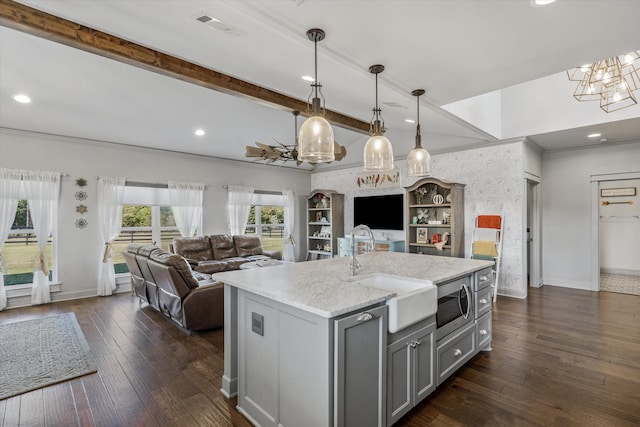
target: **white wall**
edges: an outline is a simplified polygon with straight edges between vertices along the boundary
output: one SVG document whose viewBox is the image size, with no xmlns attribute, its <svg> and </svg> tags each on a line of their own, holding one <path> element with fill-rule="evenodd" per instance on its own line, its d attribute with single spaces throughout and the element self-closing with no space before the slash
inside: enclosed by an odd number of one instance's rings
<svg viewBox="0 0 640 427">
<path fill-rule="evenodd" d="M 465 199 L 465 244 L 466 256 L 470 255 L 471 237 L 476 209 L 483 213 L 501 213 L 504 206 L 505 214 L 505 225 L 503 247 L 503 259 L 499 290 L 501 294 L 522 297 L 526 296 L 526 283 L 522 279 L 523 252 L 522 242 L 524 194 L 523 177 L 523 141 L 518 141 L 494 146 L 436 155 L 432 157 L 432 175 L 440 179 L 466 184 L 464 195 Z M 357 194 L 383 194 L 404 192 L 401 188 L 392 189 L 360 190 L 356 185 L 356 179 L 361 167 L 315 173 L 311 175 L 311 187 L 332 189 L 345 194 L 345 233 L 350 233 L 353 226 L 353 197 Z M 396 162 L 396 166 L 401 170 L 401 187 L 410 186 L 416 179 L 408 179 L 406 175 L 406 160 Z M 404 232 L 392 232 L 389 237 L 405 240 Z"/>
<path fill-rule="evenodd" d="M 59 255 L 58 259 L 59 279 L 62 283 L 61 291 L 52 294 L 52 300 L 59 300 L 96 295 L 98 263 L 102 249 L 97 225 L 96 192 L 96 176 L 123 176 L 130 181 L 153 183 L 166 183 L 170 180 L 197 182 L 205 183 L 203 231 L 205 235 L 227 232 L 226 206 L 228 192 L 223 186 L 228 184 L 252 186 L 257 189 L 272 190 L 292 189 L 296 195 L 296 214 L 298 218 L 304 218 L 305 197 L 310 188 L 309 172 L 291 168 L 281 168 L 249 163 L 216 159 L 100 142 L 0 129 L 0 166 L 15 169 L 48 170 L 70 174 L 62 178 L 58 222 Z M 80 189 L 74 184 L 77 178 L 85 178 L 89 184 L 84 189 L 88 194 L 88 200 L 82 203 L 89 207 L 85 216 L 88 222 L 87 229 L 77 229 L 74 221 L 81 216 L 75 212 L 76 201 L 73 194 Z M 297 258 L 306 253 L 304 227 L 296 223 L 295 233 L 296 241 L 301 243 L 296 248 Z M 29 298 L 10 298 L 9 307 L 29 304 Z"/>
<path fill-rule="evenodd" d="M 640 171 L 640 140 L 630 142 L 611 145 L 601 145 L 584 149 L 552 152 L 546 152 L 543 156 L 543 272 L 545 284 L 585 289 L 591 289 L 591 272 L 593 267 L 591 259 L 592 239 L 591 215 L 593 204 L 591 189 L 591 175 L 626 173 Z"/>
</svg>

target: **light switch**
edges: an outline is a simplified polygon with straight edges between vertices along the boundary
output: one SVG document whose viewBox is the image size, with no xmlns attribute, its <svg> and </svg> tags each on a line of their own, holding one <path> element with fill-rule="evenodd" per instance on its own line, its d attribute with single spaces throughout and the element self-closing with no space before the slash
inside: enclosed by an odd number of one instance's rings
<svg viewBox="0 0 640 427">
<path fill-rule="evenodd" d="M 258 313 L 252 312 L 251 317 L 252 315 L 252 331 L 256 333 L 261 336 L 265 335 L 264 334 L 264 317 Z"/>
</svg>

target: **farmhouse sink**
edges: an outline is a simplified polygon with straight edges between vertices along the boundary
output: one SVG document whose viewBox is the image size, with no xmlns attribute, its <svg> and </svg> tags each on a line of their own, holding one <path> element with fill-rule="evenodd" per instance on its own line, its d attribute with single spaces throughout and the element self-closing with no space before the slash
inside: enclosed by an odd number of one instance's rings
<svg viewBox="0 0 640 427">
<path fill-rule="evenodd" d="M 436 313 L 437 309 L 437 287 L 430 282 L 422 280 L 400 276 L 379 273 L 371 275 L 351 277 L 348 281 L 364 286 L 387 290 L 394 292 L 398 295 L 386 301 L 389 309 L 389 332 L 394 333 L 407 327 Z"/>
</svg>

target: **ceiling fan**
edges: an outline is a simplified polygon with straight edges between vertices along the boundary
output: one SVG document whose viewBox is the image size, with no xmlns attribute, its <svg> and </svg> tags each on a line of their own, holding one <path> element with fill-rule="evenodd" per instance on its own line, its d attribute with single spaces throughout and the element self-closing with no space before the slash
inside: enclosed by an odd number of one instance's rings
<svg viewBox="0 0 640 427">
<path fill-rule="evenodd" d="M 274 139 L 277 145 L 267 145 L 256 141 L 256 146 L 246 146 L 245 157 L 252 158 L 256 161 L 266 161 L 266 163 L 272 163 L 276 161 L 281 161 L 286 162 L 291 160 L 296 162 L 297 167 L 303 162 L 298 160 L 298 137 L 297 116 L 301 113 L 295 109 L 292 113 L 294 116 L 294 139 L 295 143 L 291 145 L 283 144 Z M 335 161 L 342 160 L 346 155 L 346 147 L 342 146 L 335 141 L 334 142 Z M 313 161 L 308 163 L 315 164 Z"/>
</svg>

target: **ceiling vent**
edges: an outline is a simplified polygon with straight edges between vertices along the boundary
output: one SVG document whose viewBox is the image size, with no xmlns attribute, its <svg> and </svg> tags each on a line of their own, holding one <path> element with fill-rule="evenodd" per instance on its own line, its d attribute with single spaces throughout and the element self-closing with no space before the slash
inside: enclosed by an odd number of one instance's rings
<svg viewBox="0 0 640 427">
<path fill-rule="evenodd" d="M 205 13 L 200 13 L 196 18 L 196 20 L 214 29 L 222 32 L 228 35 L 233 36 L 240 36 L 246 34 L 246 31 L 239 28 L 234 27 L 230 26 L 215 18 Z"/>
<path fill-rule="evenodd" d="M 386 101 L 388 102 L 383 102 L 381 103 L 391 108 L 398 108 L 403 109 L 407 109 L 409 108 L 397 102 L 393 101 Z"/>
</svg>

